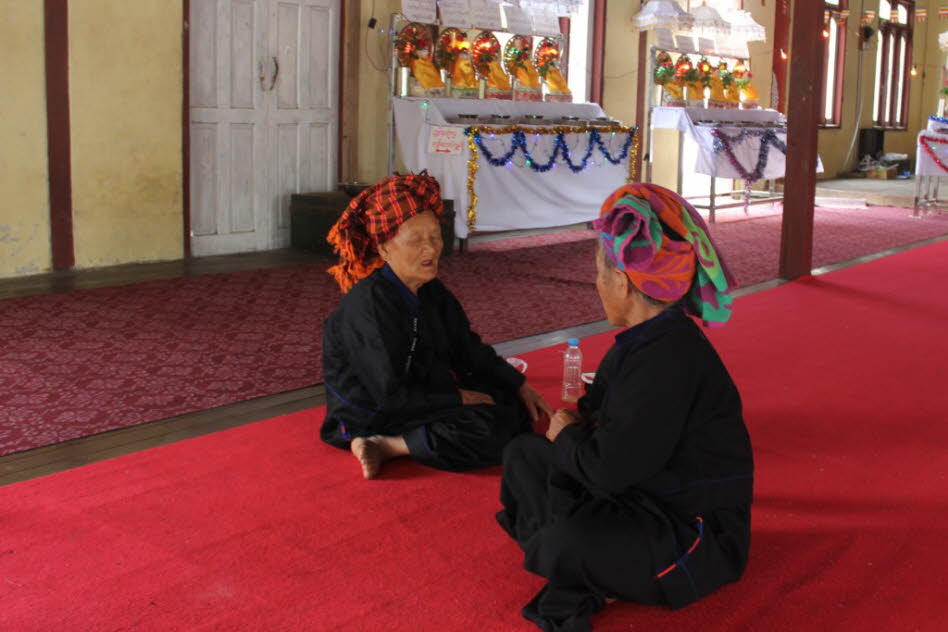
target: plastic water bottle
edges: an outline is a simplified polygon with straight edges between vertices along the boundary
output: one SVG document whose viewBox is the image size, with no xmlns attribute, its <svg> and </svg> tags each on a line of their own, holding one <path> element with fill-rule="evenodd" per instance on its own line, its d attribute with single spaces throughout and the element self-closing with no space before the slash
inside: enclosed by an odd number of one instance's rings
<svg viewBox="0 0 948 632">
<path fill-rule="evenodd" d="M 583 393 L 581 376 L 582 370 L 582 355 L 579 345 L 579 341 L 575 338 L 568 339 L 568 347 L 564 355 L 564 367 L 562 391 L 562 400 L 568 402 L 576 402 Z"/>
</svg>

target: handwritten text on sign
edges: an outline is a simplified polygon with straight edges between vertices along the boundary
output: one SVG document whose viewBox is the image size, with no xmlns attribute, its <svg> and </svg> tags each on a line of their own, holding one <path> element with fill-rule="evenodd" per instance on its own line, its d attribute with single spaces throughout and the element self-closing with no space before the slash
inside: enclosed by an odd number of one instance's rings
<svg viewBox="0 0 948 632">
<path fill-rule="evenodd" d="M 428 147 L 428 153 L 446 155 L 460 155 L 468 143 L 462 127 L 443 127 L 433 126 L 430 131 Z"/>
</svg>

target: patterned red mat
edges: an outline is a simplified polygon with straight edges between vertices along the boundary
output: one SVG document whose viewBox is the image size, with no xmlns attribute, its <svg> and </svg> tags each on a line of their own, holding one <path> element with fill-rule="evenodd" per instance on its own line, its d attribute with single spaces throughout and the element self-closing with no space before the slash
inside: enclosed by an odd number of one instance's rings
<svg viewBox="0 0 948 632">
<path fill-rule="evenodd" d="M 312 385 L 320 381 L 321 323 L 340 297 L 325 270 L 329 262 L 181 279 L 0 301 L 0 340 L 5 341 L 0 362 L 0 455 L 185 413 Z M 445 258 L 441 276 L 463 303 L 476 329 L 491 343 L 602 319 L 602 312 L 594 287 L 593 239 L 586 230 L 477 243 L 466 256 Z M 906 209 L 871 207 L 851 210 L 818 209 L 815 224 L 814 264 L 819 266 L 948 233 L 948 216 L 911 220 Z M 780 215 L 718 223 L 712 231 L 742 286 L 777 277 Z"/>
</svg>

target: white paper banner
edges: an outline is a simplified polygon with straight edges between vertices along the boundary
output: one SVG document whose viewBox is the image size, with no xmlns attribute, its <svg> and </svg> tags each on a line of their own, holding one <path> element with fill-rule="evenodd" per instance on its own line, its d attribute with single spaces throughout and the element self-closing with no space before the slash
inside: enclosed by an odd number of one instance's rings
<svg viewBox="0 0 948 632">
<path fill-rule="evenodd" d="M 425 24 L 432 24 L 436 22 L 436 4 L 435 0 L 402 0 L 402 13 L 409 21 L 418 22 Z"/>
<path fill-rule="evenodd" d="M 503 28 L 500 6 L 488 0 L 470 0 L 470 4 L 474 26 L 481 29 L 490 30 L 502 30 Z"/>
<path fill-rule="evenodd" d="M 695 44 L 694 37 L 687 35 L 676 35 L 675 38 L 677 50 L 683 53 L 696 53 L 697 51 Z"/>
<path fill-rule="evenodd" d="M 470 7 L 468 0 L 438 0 L 438 8 L 442 25 L 464 28 L 470 28 L 472 24 L 471 20 Z"/>
<path fill-rule="evenodd" d="M 430 130 L 428 149 L 428 154 L 457 155 L 461 154 L 464 149 L 467 145 L 467 139 L 462 128 L 458 127 L 433 126 Z"/>
<path fill-rule="evenodd" d="M 556 36 L 561 33 L 560 29 L 559 20 L 555 13 L 539 9 L 530 12 L 532 17 L 533 27 L 533 34 L 543 36 Z"/>
<path fill-rule="evenodd" d="M 511 33 L 518 34 L 528 35 L 533 33 L 533 25 L 529 16 L 519 7 L 504 5 L 503 9 L 506 20 L 506 31 Z"/>
<path fill-rule="evenodd" d="M 715 55 L 717 50 L 715 42 L 713 39 L 701 37 L 698 37 L 698 49 L 701 54 L 706 55 Z"/>
<path fill-rule="evenodd" d="M 670 29 L 663 28 L 661 29 L 656 29 L 657 43 L 658 48 L 666 50 L 675 50 L 676 48 L 675 42 Z"/>
</svg>

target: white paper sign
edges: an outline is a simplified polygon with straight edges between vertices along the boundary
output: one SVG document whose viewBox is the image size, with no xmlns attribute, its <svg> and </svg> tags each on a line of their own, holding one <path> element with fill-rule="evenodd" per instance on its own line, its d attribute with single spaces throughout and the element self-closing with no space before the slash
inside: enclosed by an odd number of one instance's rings
<svg viewBox="0 0 948 632">
<path fill-rule="evenodd" d="M 717 50 L 715 42 L 713 39 L 700 37 L 698 39 L 698 48 L 700 53 L 706 55 L 714 55 Z"/>
<path fill-rule="evenodd" d="M 467 139 L 462 127 L 449 127 L 433 126 L 430 130 L 428 146 L 428 153 L 432 154 L 449 155 L 460 155 L 467 145 Z"/>
<path fill-rule="evenodd" d="M 559 20 L 555 13 L 540 9 L 536 9 L 531 11 L 533 26 L 533 34 L 544 36 L 556 36 L 561 33 L 560 29 Z"/>
<path fill-rule="evenodd" d="M 506 31 L 511 33 L 528 35 L 533 32 L 533 25 L 531 19 L 521 8 L 504 4 L 503 9 L 506 20 Z"/>
<path fill-rule="evenodd" d="M 687 35 L 676 35 L 675 37 L 677 50 L 683 53 L 696 53 L 697 51 L 695 46 L 694 37 Z"/>
<path fill-rule="evenodd" d="M 438 0 L 438 8 L 442 25 L 464 28 L 470 28 L 471 24 L 470 5 L 468 0 Z"/>
<path fill-rule="evenodd" d="M 663 28 L 661 29 L 656 29 L 657 43 L 658 48 L 665 50 L 675 50 L 676 48 L 675 42 L 670 29 Z"/>
<path fill-rule="evenodd" d="M 470 4 L 474 26 L 486 30 L 502 30 L 503 28 L 500 6 L 488 0 L 470 0 Z"/>
<path fill-rule="evenodd" d="M 402 13 L 408 20 L 425 24 L 432 24 L 436 22 L 436 0 L 402 0 Z"/>
</svg>

